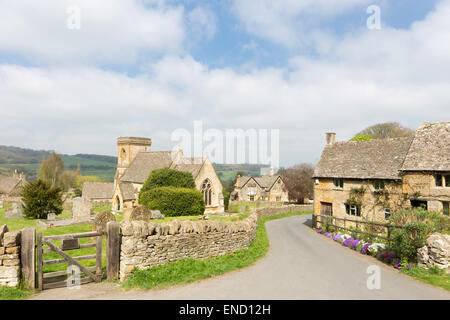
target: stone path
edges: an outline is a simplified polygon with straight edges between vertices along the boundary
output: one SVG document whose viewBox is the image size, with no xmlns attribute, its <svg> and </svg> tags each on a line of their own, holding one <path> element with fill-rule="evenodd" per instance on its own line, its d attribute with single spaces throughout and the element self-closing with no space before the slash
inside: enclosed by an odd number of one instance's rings
<svg viewBox="0 0 450 320">
<path fill-rule="evenodd" d="M 232 272 L 221 276 L 186 285 L 182 285 L 166 289 L 145 291 L 141 290 L 124 291 L 116 284 L 108 283 L 84 285 L 79 289 L 52 289 L 30 298 L 33 299 L 153 299 L 262 299 L 429 299 L 450 299 L 450 293 L 442 289 L 429 286 L 401 274 L 373 258 L 364 256 L 314 232 L 308 226 L 311 216 L 307 215 L 272 221 L 266 224 L 271 244 L 271 248 L 267 256 L 254 265 L 239 271 Z M 368 277 L 367 268 L 371 266 L 378 266 L 381 271 L 381 290 L 369 290 L 366 284 Z"/>
</svg>

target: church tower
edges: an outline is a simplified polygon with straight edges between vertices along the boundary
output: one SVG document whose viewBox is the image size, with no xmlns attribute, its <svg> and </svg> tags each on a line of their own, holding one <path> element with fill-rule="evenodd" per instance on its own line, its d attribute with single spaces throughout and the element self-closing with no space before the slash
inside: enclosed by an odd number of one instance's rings
<svg viewBox="0 0 450 320">
<path fill-rule="evenodd" d="M 136 157 L 138 153 L 143 152 L 150 152 L 151 145 L 152 141 L 150 138 L 128 137 L 121 137 L 117 139 L 118 155 L 118 159 L 117 170 L 115 179 L 120 178 Z"/>
</svg>

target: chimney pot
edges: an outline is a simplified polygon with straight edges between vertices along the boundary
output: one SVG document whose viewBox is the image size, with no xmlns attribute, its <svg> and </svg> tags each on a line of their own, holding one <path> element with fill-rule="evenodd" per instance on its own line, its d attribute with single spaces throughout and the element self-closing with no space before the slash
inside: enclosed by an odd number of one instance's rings
<svg viewBox="0 0 450 320">
<path fill-rule="evenodd" d="M 336 137 L 336 133 L 331 132 L 327 132 L 329 133 L 326 133 L 326 144 L 329 145 L 333 145 L 335 142 Z"/>
</svg>

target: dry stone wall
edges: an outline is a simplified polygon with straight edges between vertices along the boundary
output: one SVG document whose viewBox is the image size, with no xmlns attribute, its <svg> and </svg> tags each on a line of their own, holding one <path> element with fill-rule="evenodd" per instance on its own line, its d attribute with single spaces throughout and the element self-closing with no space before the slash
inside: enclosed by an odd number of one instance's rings
<svg viewBox="0 0 450 320">
<path fill-rule="evenodd" d="M 286 205 L 288 206 L 272 207 L 267 207 L 257 208 L 256 211 L 258 217 L 265 217 L 278 215 L 291 212 L 299 212 L 310 211 L 314 208 L 313 207 L 312 205 Z"/>
<path fill-rule="evenodd" d="M 0 286 L 5 286 L 14 287 L 19 285 L 21 273 L 20 275 L 21 268 L 20 266 L 21 242 L 21 231 L 11 231 L 9 232 L 7 227 L 8 226 L 4 225 L 0 227 Z"/>
<path fill-rule="evenodd" d="M 140 269 L 163 264 L 185 258 L 193 258 L 197 259 L 223 255 L 247 248 L 255 238 L 257 226 L 257 214 L 254 212 L 244 220 L 235 222 L 209 221 L 174 221 L 167 223 L 157 223 L 141 221 L 122 221 L 120 225 L 122 234 L 120 265 L 120 279 L 123 281 L 135 267 Z"/>
</svg>

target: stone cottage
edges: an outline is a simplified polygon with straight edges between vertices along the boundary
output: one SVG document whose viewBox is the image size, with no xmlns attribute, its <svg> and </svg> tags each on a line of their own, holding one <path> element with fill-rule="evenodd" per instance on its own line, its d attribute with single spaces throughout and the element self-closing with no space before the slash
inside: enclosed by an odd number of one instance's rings
<svg viewBox="0 0 450 320">
<path fill-rule="evenodd" d="M 114 210 L 119 210 L 134 207 L 138 205 L 138 198 L 139 192 L 152 171 L 156 169 L 168 168 L 192 173 L 197 189 L 202 192 L 206 206 L 205 213 L 219 213 L 224 211 L 224 204 L 222 190 L 223 188 L 219 178 L 208 156 L 201 158 L 191 158 L 185 157 L 182 150 L 172 151 L 150 151 L 151 145 L 151 139 L 146 138 L 126 137 L 122 137 L 117 139 L 118 153 L 118 164 L 114 182 L 113 202 L 112 206 Z"/>
<path fill-rule="evenodd" d="M 21 187 L 26 185 L 27 181 L 23 173 L 18 173 L 17 170 L 11 175 L 0 175 L 0 198 L 13 200 L 16 198 L 20 199 L 21 195 Z"/>
<path fill-rule="evenodd" d="M 423 123 L 416 132 L 414 137 L 361 141 L 336 142 L 334 133 L 326 133 L 326 145 L 314 173 L 314 213 L 345 218 L 378 221 L 383 221 L 398 209 L 423 206 L 428 209 L 449 215 L 450 187 L 450 122 Z"/>
<path fill-rule="evenodd" d="M 82 196 L 90 201 L 95 204 L 111 204 L 113 199 L 114 191 L 114 183 L 102 182 L 84 182 L 82 190 Z"/>
<path fill-rule="evenodd" d="M 272 168 L 270 174 L 259 177 L 245 176 L 238 176 L 233 191 L 230 196 L 230 201 L 256 201 L 279 202 L 289 202 L 288 192 L 281 176 L 279 175 L 275 175 Z"/>
</svg>

